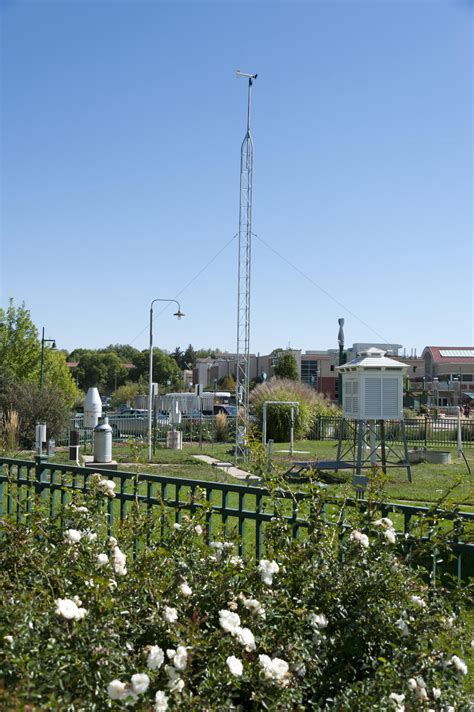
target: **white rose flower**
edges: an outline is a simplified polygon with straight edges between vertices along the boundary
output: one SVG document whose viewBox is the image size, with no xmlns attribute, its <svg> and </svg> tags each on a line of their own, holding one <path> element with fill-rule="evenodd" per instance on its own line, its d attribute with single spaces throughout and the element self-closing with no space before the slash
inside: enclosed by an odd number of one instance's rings
<svg viewBox="0 0 474 712">
<path fill-rule="evenodd" d="M 165 606 L 163 612 L 163 618 L 166 622 L 170 623 L 174 623 L 176 622 L 178 617 L 178 613 L 176 609 L 171 607 Z"/>
<path fill-rule="evenodd" d="M 265 678 L 273 680 L 277 682 L 282 682 L 287 677 L 289 670 L 289 664 L 285 661 L 279 658 L 275 658 L 271 659 L 268 655 L 259 655 L 259 661 L 264 673 Z"/>
<path fill-rule="evenodd" d="M 168 698 L 163 691 L 157 691 L 155 695 L 155 699 L 154 712 L 165 712 L 168 708 Z"/>
<path fill-rule="evenodd" d="M 219 622 L 224 631 L 228 632 L 234 635 L 236 628 L 240 626 L 240 618 L 238 614 L 232 612 L 225 609 L 219 610 Z"/>
<path fill-rule="evenodd" d="M 180 677 L 174 666 L 169 665 L 165 665 L 165 672 L 168 678 L 168 689 L 172 692 L 180 692 L 184 687 L 184 681 Z"/>
<path fill-rule="evenodd" d="M 432 694 L 434 699 L 436 700 L 440 698 L 441 696 L 441 689 L 439 688 L 434 687 L 432 690 Z"/>
<path fill-rule="evenodd" d="M 416 595 L 412 595 L 411 597 L 410 595 L 410 600 L 417 605 L 422 608 L 426 608 L 426 604 L 424 600 L 420 597 Z"/>
<path fill-rule="evenodd" d="M 127 572 L 126 563 L 126 555 L 122 552 L 118 546 L 115 546 L 112 553 L 114 570 L 116 574 L 124 576 Z"/>
<path fill-rule="evenodd" d="M 117 679 L 115 679 L 108 684 L 107 690 L 109 697 L 113 700 L 119 700 L 123 699 L 126 693 L 126 684 Z"/>
<path fill-rule="evenodd" d="M 185 582 L 183 582 L 179 587 L 181 594 L 187 597 L 192 595 L 192 590 L 190 586 Z"/>
<path fill-rule="evenodd" d="M 55 602 L 57 607 L 55 613 L 63 617 L 68 620 L 79 620 L 84 618 L 87 613 L 87 610 L 79 607 L 75 601 L 70 599 L 57 599 Z"/>
<path fill-rule="evenodd" d="M 174 529 L 176 530 L 180 530 L 182 529 L 182 525 L 181 524 L 176 522 L 176 523 L 173 524 Z"/>
<path fill-rule="evenodd" d="M 265 616 L 265 607 L 256 599 L 249 599 L 244 599 L 243 602 L 244 607 L 249 610 L 253 614 L 257 614 L 264 618 Z"/>
<path fill-rule="evenodd" d="M 108 563 L 109 559 L 108 555 L 104 553 L 100 553 L 102 554 L 97 555 L 97 564 L 99 567 L 102 566 L 106 565 Z"/>
<path fill-rule="evenodd" d="M 236 626 L 234 634 L 238 641 L 244 648 L 246 651 L 250 652 L 256 649 L 255 639 L 253 633 L 247 628 L 241 628 L 240 626 Z"/>
<path fill-rule="evenodd" d="M 279 566 L 276 561 L 271 561 L 263 559 L 259 563 L 258 568 L 261 578 L 262 582 L 269 586 L 272 586 L 273 575 L 279 572 Z"/>
<path fill-rule="evenodd" d="M 183 646 L 178 646 L 175 654 L 173 658 L 173 665 L 177 670 L 182 671 L 186 668 L 187 662 L 187 649 Z"/>
<path fill-rule="evenodd" d="M 374 525 L 380 527 L 384 528 L 393 529 L 393 524 L 392 520 L 386 517 L 384 517 L 375 521 L 374 520 Z"/>
<path fill-rule="evenodd" d="M 155 645 L 149 648 L 148 652 L 147 661 L 147 665 L 149 669 L 154 670 L 159 669 L 162 665 L 164 661 L 164 652 L 159 646 Z"/>
<path fill-rule="evenodd" d="M 239 659 L 234 656 L 230 656 L 225 660 L 231 674 L 237 677 L 242 676 L 243 670 L 243 664 Z"/>
<path fill-rule="evenodd" d="M 132 675 L 131 679 L 132 687 L 133 691 L 138 694 L 142 694 L 146 692 L 150 684 L 150 680 L 149 676 L 145 673 L 137 673 Z"/>
<path fill-rule="evenodd" d="M 386 529 L 384 532 L 384 536 L 389 543 L 391 544 L 395 544 L 396 540 L 396 533 L 391 529 Z"/>
<path fill-rule="evenodd" d="M 328 627 L 328 620 L 324 614 L 317 614 L 310 612 L 307 617 L 308 623 L 315 629 L 319 630 Z"/>
<path fill-rule="evenodd" d="M 116 538 L 112 536 L 110 537 L 109 538 L 109 544 L 111 548 L 115 548 L 118 544 L 118 542 Z"/>
<path fill-rule="evenodd" d="M 13 644 L 14 639 L 13 636 L 9 635 L 5 635 L 3 639 L 7 642 L 11 644 Z"/>
<path fill-rule="evenodd" d="M 65 531 L 65 539 L 70 543 L 77 543 L 81 540 L 82 536 L 81 532 L 75 529 L 69 529 Z"/>
<path fill-rule="evenodd" d="M 203 531 L 203 529 L 201 525 L 199 524 L 194 527 L 194 530 L 197 535 L 202 535 Z"/>
<path fill-rule="evenodd" d="M 468 668 L 465 662 L 456 655 L 451 656 L 451 662 L 457 670 L 463 674 L 463 675 L 467 675 L 468 671 Z"/>
<path fill-rule="evenodd" d="M 369 546 L 369 540 L 366 534 L 364 534 L 357 530 L 353 530 L 350 535 L 350 540 L 358 543 L 364 548 L 368 548 Z"/>
<path fill-rule="evenodd" d="M 392 693 L 389 695 L 389 699 L 394 701 L 395 702 L 399 705 L 403 703 L 405 699 L 405 695 L 403 694 Z"/>
</svg>

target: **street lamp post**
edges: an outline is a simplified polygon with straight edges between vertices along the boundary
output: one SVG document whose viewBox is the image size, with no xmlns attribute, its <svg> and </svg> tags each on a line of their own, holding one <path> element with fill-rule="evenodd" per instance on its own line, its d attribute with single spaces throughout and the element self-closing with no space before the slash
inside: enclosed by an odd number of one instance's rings
<svg viewBox="0 0 474 712">
<path fill-rule="evenodd" d="M 152 417 L 153 385 L 153 306 L 155 302 L 159 302 L 176 303 L 178 306 L 178 310 L 174 315 L 179 319 L 186 315 L 181 312 L 179 301 L 173 299 L 155 299 L 151 301 L 150 310 L 149 337 L 149 387 L 148 410 L 148 461 L 150 464 L 152 457 Z"/>
<path fill-rule="evenodd" d="M 54 350 L 56 347 L 56 343 L 54 339 L 45 339 L 44 335 L 45 331 L 44 326 L 42 329 L 41 350 L 40 373 L 40 387 L 42 387 L 44 383 L 44 347 L 45 343 L 51 343 Z"/>
</svg>

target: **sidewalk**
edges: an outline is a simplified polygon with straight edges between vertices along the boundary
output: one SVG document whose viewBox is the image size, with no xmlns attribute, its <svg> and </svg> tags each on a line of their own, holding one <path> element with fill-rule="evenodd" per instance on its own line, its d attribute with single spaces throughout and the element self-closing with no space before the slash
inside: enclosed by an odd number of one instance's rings
<svg viewBox="0 0 474 712">
<path fill-rule="evenodd" d="M 236 467 L 231 463 L 224 461 L 205 455 L 201 455 L 193 455 L 193 457 L 199 460 L 224 471 L 228 474 L 240 480 L 253 480 L 260 481 L 259 477 Z"/>
</svg>

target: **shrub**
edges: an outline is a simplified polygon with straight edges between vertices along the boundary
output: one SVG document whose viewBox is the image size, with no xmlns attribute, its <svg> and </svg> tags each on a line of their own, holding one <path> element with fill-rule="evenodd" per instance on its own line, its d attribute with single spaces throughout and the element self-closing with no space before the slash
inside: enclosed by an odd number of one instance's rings
<svg viewBox="0 0 474 712">
<path fill-rule="evenodd" d="M 300 438 L 305 438 L 311 429 L 318 415 L 339 415 L 339 410 L 332 405 L 326 397 L 316 392 L 308 386 L 297 381 L 287 379 L 273 378 L 271 380 L 258 385 L 251 391 L 249 400 L 251 413 L 257 418 L 258 424 L 262 427 L 263 402 L 271 400 L 299 402 L 299 411 L 295 418 L 295 437 Z M 279 441 L 289 441 L 291 417 L 290 406 L 267 406 L 267 437 Z"/>
<path fill-rule="evenodd" d="M 89 710 L 120 709 L 126 704 L 136 710 L 162 710 L 315 710 L 363 712 L 367 710 L 411 710 L 429 708 L 438 711 L 465 702 L 462 683 L 465 666 L 460 657 L 465 640 L 454 591 L 452 602 L 441 587 L 428 589 L 421 575 L 401 561 L 390 520 L 346 519 L 347 535 L 340 539 L 337 529 L 316 516 L 306 536 L 295 539 L 281 515 L 282 503 L 275 497 L 264 561 L 244 563 L 236 554 L 235 543 L 227 539 L 205 545 L 205 500 L 201 516 L 167 527 L 164 512 L 153 518 L 134 511 L 116 532 L 118 540 L 108 537 L 104 506 L 114 494 L 107 481 L 98 481 L 93 495 L 65 506 L 51 525 L 37 502 L 26 526 L 4 519 L 0 549 L 0 673 L 5 700 L 40 710 Z M 133 556 L 135 538 L 145 536 L 150 544 Z M 314 512 L 321 511 L 324 504 L 317 494 L 312 502 Z"/>
<path fill-rule="evenodd" d="M 215 417 L 215 440 L 219 442 L 225 442 L 227 438 L 228 434 L 228 421 L 226 413 L 220 412 Z"/>
<path fill-rule="evenodd" d="M 2 447 L 5 451 L 10 452 L 14 451 L 18 448 L 19 442 L 19 427 L 20 427 L 18 414 L 16 411 L 12 410 L 4 413 L 1 424 L 2 436 Z"/>
<path fill-rule="evenodd" d="M 59 439 L 66 430 L 69 419 L 69 409 L 62 391 L 50 386 L 41 387 L 37 384 L 15 381 L 6 382 L 0 398 L 0 404 L 6 418 L 12 418 L 11 413 L 15 412 L 18 416 L 19 428 L 19 443 L 24 447 L 31 447 L 35 441 L 35 427 L 38 422 L 46 422 L 47 430 L 47 437 Z"/>
</svg>

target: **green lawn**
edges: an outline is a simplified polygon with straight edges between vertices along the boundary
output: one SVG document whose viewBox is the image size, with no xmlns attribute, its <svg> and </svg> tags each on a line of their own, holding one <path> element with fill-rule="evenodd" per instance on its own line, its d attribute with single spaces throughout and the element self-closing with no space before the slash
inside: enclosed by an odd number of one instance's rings
<svg viewBox="0 0 474 712">
<path fill-rule="evenodd" d="M 389 468 L 385 481 L 386 500 L 399 502 L 404 501 L 423 504 L 436 501 L 448 490 L 455 487 L 449 497 L 450 502 L 460 504 L 462 509 L 470 512 L 474 506 L 474 448 L 464 451 L 471 469 L 470 475 L 463 459 L 457 457 L 456 450 L 452 449 L 452 465 L 436 465 L 425 463 L 412 465 L 412 483 L 408 483 L 406 468 Z M 224 471 L 201 462 L 192 457 L 197 454 L 206 454 L 224 461 L 234 461 L 232 444 L 219 443 L 215 444 L 203 443 L 202 448 L 197 444 L 193 445 L 185 444 L 182 450 L 157 449 L 154 455 L 152 464 L 148 464 L 146 445 L 142 444 L 119 443 L 114 445 L 113 456 L 119 463 L 119 469 L 136 472 L 137 470 L 172 477 L 181 477 L 206 481 L 239 482 Z M 289 443 L 278 443 L 273 446 L 273 464 L 283 471 L 289 469 L 292 462 L 306 460 L 334 460 L 336 456 L 336 443 L 329 441 L 299 441 L 294 444 L 295 451 L 292 457 L 284 450 L 289 450 Z M 346 485 L 331 485 L 330 490 L 336 494 L 354 495 L 355 491 L 351 483 L 352 475 L 349 471 L 340 473 L 347 481 Z M 54 456 L 53 461 L 67 462 L 67 451 L 60 451 Z M 244 470 L 250 466 L 241 464 Z"/>
</svg>

